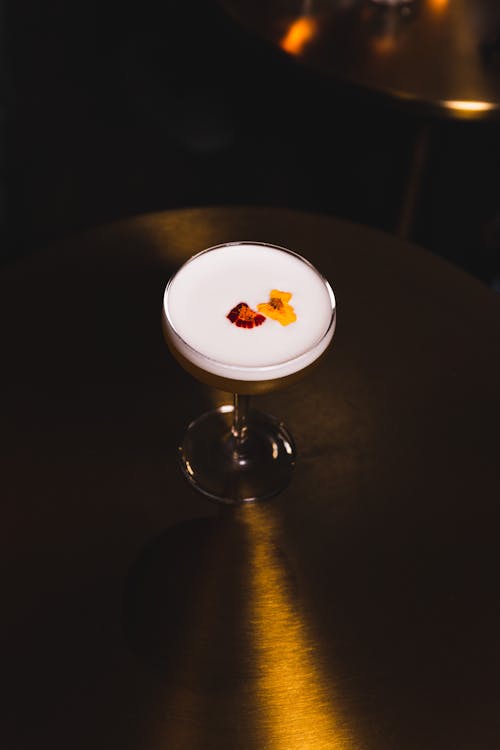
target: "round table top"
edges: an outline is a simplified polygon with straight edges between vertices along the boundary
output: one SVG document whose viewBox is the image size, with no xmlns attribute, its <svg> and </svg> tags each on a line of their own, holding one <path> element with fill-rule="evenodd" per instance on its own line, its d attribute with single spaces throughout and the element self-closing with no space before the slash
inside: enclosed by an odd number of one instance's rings
<svg viewBox="0 0 500 750">
<path fill-rule="evenodd" d="M 157 213 L 107 225 L 64 241 L 1 271 L 3 426 L 0 568 L 2 572 L 3 711 L 0 739 L 9 750 L 80 748 L 284 749 L 435 750 L 498 747 L 500 740 L 498 571 L 500 561 L 498 483 L 500 404 L 500 298 L 474 279 L 424 251 L 382 233 L 327 217 L 276 209 L 208 208 Z M 232 509 L 219 507 L 188 487 L 176 465 L 176 447 L 187 421 L 229 397 L 196 383 L 172 360 L 161 337 L 161 296 L 170 273 L 195 251 L 220 242 L 240 239 L 267 241 L 295 249 L 310 258 L 332 282 L 338 300 L 338 324 L 334 344 L 321 367 L 292 388 L 256 399 L 258 407 L 283 417 L 295 436 L 299 457 L 291 486 L 273 501 Z"/>
<path fill-rule="evenodd" d="M 256 3 L 251 0 L 218 0 L 224 9 L 241 24 L 311 69 L 420 108 L 424 111 L 456 118 L 484 118 L 498 115 L 500 111 L 500 4 L 494 0 L 414 0 L 402 6 L 380 6 L 370 0 L 270 0 L 265 3 Z"/>
</svg>

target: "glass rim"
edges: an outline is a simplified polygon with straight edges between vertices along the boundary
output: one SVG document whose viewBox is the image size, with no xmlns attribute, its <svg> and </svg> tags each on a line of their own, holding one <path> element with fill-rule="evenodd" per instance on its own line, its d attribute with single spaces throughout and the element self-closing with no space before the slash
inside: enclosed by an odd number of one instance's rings
<svg viewBox="0 0 500 750">
<path fill-rule="evenodd" d="M 165 288 L 163 299 L 163 312 L 169 327 L 173 333 L 187 349 L 202 358 L 217 365 L 221 366 L 230 371 L 262 372 L 271 371 L 283 365 L 298 362 L 309 354 L 325 339 L 336 322 L 336 299 L 332 287 L 326 278 L 307 258 L 292 250 L 272 243 L 248 240 L 241 240 L 216 244 L 198 252 L 186 260 L 169 279 Z M 331 305 L 331 316 L 327 328 L 320 338 L 312 345 L 298 355 L 294 357 L 279 361 L 271 365 L 234 365 L 212 357 L 201 352 L 183 339 L 175 327 L 171 319 L 168 308 L 168 294 L 171 286 L 184 267 L 206 253 L 222 248 L 243 245 L 255 245 L 279 250 L 293 256 L 308 266 L 322 281 L 327 291 Z"/>
</svg>

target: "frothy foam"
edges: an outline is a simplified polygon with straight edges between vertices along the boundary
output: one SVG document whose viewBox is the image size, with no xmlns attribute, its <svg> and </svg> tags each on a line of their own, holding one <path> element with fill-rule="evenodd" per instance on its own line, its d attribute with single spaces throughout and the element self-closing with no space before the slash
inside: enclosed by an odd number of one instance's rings
<svg viewBox="0 0 500 750">
<path fill-rule="evenodd" d="M 172 343 L 184 357 L 200 368 L 221 377 L 242 380 L 265 380 L 284 377 L 302 369 L 316 360 L 330 343 L 334 330 L 335 300 L 330 286 L 312 266 L 298 255 L 277 247 L 248 243 L 236 243 L 217 247 L 196 255 L 184 264 L 167 285 L 164 298 L 165 323 Z M 286 327 L 268 317 L 264 324 L 251 329 L 239 328 L 225 317 L 235 305 L 243 301 L 256 311 L 259 303 L 268 302 L 272 288 L 292 293 L 291 303 L 298 319 Z"/>
</svg>

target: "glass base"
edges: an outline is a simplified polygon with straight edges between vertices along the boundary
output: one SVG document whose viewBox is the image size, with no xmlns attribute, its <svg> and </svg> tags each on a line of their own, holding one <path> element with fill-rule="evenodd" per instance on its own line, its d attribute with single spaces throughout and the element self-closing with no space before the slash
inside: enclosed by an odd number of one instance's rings
<svg viewBox="0 0 500 750">
<path fill-rule="evenodd" d="M 223 503 L 232 504 L 262 500 L 276 495 L 288 485 L 295 462 L 296 453 L 293 439 L 284 425 L 272 416 L 252 410 L 248 412 L 246 434 L 239 446 L 231 431 L 234 409 L 233 405 L 224 405 L 215 410 L 205 413 L 189 425 L 179 450 L 179 456 L 181 467 L 186 477 L 195 488 L 211 498 Z"/>
</svg>

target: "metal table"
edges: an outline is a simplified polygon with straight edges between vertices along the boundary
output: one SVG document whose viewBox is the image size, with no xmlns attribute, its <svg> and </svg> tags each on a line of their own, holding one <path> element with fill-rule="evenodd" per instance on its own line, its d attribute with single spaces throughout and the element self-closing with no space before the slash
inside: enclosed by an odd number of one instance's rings
<svg viewBox="0 0 500 750">
<path fill-rule="evenodd" d="M 380 6 L 368 0 L 271 0 L 265 3 L 256 3 L 249 0 L 219 0 L 220 5 L 237 21 L 252 32 L 315 71 L 415 106 L 425 112 L 457 118 L 479 118 L 498 116 L 500 109 L 500 5 L 494 0 L 416 0 L 412 3 L 397 7 Z"/>
<path fill-rule="evenodd" d="M 151 214 L 89 231 L 2 270 L 2 501 L 0 507 L 2 619 L 2 710 L 0 745 L 11 750 L 112 748 L 136 750 L 236 748 L 396 750 L 489 749 L 500 744 L 498 575 L 500 558 L 498 485 L 500 349 L 500 299 L 477 281 L 419 249 L 379 232 L 320 216 L 275 209 L 209 208 Z M 227 397 L 192 381 L 170 357 L 162 339 L 160 317 L 162 291 L 171 272 L 193 252 L 220 241 L 258 239 L 288 246 L 308 256 L 331 279 L 338 299 L 338 326 L 333 347 L 321 368 L 291 389 L 261 398 L 259 406 L 286 419 L 296 439 L 300 456 L 291 487 L 273 501 L 232 510 L 214 505 L 188 487 L 176 466 L 176 443 L 188 420 Z"/>
<path fill-rule="evenodd" d="M 399 7 L 381 6 L 369 0 L 271 0 L 265 3 L 256 3 L 251 0 L 218 0 L 221 7 L 243 27 L 309 69 L 362 92 L 375 94 L 426 118 L 438 116 L 456 120 L 497 118 L 500 113 L 500 4 L 494 0 L 417 0 Z M 419 126 L 412 149 L 408 179 L 404 189 L 396 230 L 399 237 L 409 240 L 413 235 L 433 134 L 431 120 L 424 120 Z"/>
</svg>

